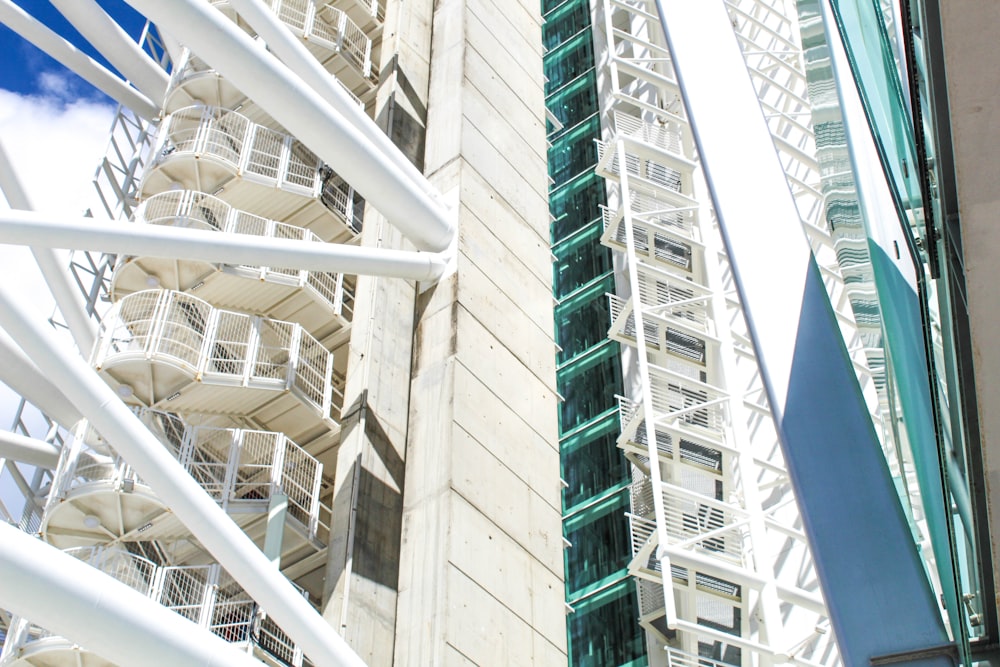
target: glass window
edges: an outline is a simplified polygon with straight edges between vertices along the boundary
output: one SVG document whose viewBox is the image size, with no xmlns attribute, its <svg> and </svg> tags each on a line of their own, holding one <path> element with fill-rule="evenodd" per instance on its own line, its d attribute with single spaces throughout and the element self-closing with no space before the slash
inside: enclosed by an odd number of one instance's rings
<svg viewBox="0 0 1000 667">
<path fill-rule="evenodd" d="M 617 346 L 609 345 L 591 358 L 584 358 L 577 368 L 564 369 L 557 380 L 558 390 L 565 399 L 560 407 L 560 427 L 562 432 L 566 432 L 594 418 L 617 405 L 616 395 L 623 394 L 621 373 Z"/>
<path fill-rule="evenodd" d="M 629 492 L 626 487 L 618 495 L 586 509 L 583 513 L 567 519 L 565 524 L 566 538 L 572 546 L 566 549 L 566 588 L 571 593 L 583 589 L 625 569 L 631 557 L 631 547 L 629 525 L 625 513 L 629 510 L 630 499 Z"/>
<path fill-rule="evenodd" d="M 570 39 L 546 55 L 543 66 L 546 79 L 545 90 L 546 95 L 568 83 L 594 67 L 594 60 L 592 38 L 589 31 L 585 31 Z"/>
<path fill-rule="evenodd" d="M 554 291 L 555 297 L 561 299 L 597 277 L 612 271 L 612 253 L 610 249 L 600 244 L 601 224 L 595 222 L 590 229 L 573 237 L 570 241 L 557 246 L 552 250 L 557 260 L 553 267 Z"/>
<path fill-rule="evenodd" d="M 583 2 L 575 1 L 566 3 L 557 10 L 546 16 L 543 26 L 543 46 L 550 51 L 568 39 L 591 25 L 589 5 Z"/>
<path fill-rule="evenodd" d="M 600 206 L 605 203 L 605 186 L 602 178 L 593 173 L 589 173 L 572 180 L 561 189 L 550 193 L 550 213 L 553 217 L 552 236 L 553 243 L 557 243 L 600 216 Z"/>
<path fill-rule="evenodd" d="M 577 611 L 567 617 L 569 640 L 569 664 L 573 667 L 602 667 L 625 664 L 645 658 L 644 632 L 637 621 L 638 613 L 633 580 L 626 579 L 614 588 L 615 596 L 602 596 L 598 604 L 589 605 L 579 604 Z M 637 661 L 634 665 L 647 664 Z"/>
<path fill-rule="evenodd" d="M 561 349 L 557 357 L 557 363 L 562 364 L 606 341 L 610 322 L 610 316 L 605 292 L 614 287 L 611 279 L 595 285 L 595 289 L 588 289 L 585 294 L 556 309 L 556 339 Z"/>
<path fill-rule="evenodd" d="M 615 445 L 619 434 L 618 416 L 614 414 L 594 427 L 562 443 L 561 463 L 562 467 L 562 476 L 567 485 L 563 492 L 563 504 L 564 510 L 584 502 L 590 498 L 630 479 L 630 466 L 622 451 Z"/>
</svg>

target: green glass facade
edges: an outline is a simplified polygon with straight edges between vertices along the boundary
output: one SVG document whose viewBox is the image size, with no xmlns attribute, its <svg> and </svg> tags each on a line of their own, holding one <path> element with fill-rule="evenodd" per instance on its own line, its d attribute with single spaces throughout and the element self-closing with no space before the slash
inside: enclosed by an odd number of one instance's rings
<svg viewBox="0 0 1000 667">
<path fill-rule="evenodd" d="M 565 551 L 566 601 L 574 611 L 566 616 L 570 666 L 647 665 L 645 639 L 639 623 L 634 583 L 626 571 L 631 554 L 628 520 L 630 467 L 615 443 L 620 431 L 616 396 L 623 393 L 619 345 L 607 338 L 610 320 L 606 294 L 615 292 L 611 250 L 600 244 L 605 189 L 604 180 L 594 173 L 597 157 L 596 143 L 601 133 L 590 4 L 585 0 L 542 0 L 547 108 L 558 123 L 548 125 L 551 146 L 548 155 L 552 250 L 554 258 L 555 337 L 560 349 L 557 355 L 557 385 L 563 400 L 559 414 L 564 536 L 570 545 Z"/>
</svg>

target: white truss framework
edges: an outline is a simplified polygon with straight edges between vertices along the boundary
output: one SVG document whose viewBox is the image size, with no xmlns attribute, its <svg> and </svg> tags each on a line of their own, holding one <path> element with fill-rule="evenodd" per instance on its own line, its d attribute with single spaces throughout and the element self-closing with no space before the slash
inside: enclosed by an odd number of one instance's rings
<svg viewBox="0 0 1000 667">
<path fill-rule="evenodd" d="M 726 257 L 715 225 L 653 0 L 603 0 L 604 35 L 608 48 L 604 69 L 609 100 L 597 171 L 610 182 L 603 243 L 623 254 L 627 278 L 610 297 L 611 337 L 631 349 L 638 396 L 620 399 L 621 435 L 618 443 L 635 466 L 631 515 L 633 558 L 629 569 L 637 579 L 641 622 L 649 633 L 651 664 L 691 665 L 837 664 L 839 660 L 809 552 Z M 830 236 L 826 229 L 794 3 L 766 0 L 734 0 L 726 4 L 808 238 L 877 425 L 881 423 L 880 407 Z M 666 664 L 658 657 L 660 645 L 667 649 Z"/>
<path fill-rule="evenodd" d="M 456 232 L 454 211 L 363 111 L 377 84 L 382 8 L 375 0 L 247 0 L 132 3 L 177 39 L 160 39 L 148 28 L 137 46 L 93 0 L 55 3 L 124 78 L 92 61 L 11 1 L 1 0 L 0 19 L 121 103 L 107 154 L 95 178 L 99 200 L 87 219 L 59 219 L 32 213 L 13 166 L 0 153 L 0 185 L 13 208 L 0 223 L 3 241 L 29 245 L 44 262 L 59 306 L 52 323 L 67 323 L 83 359 L 68 351 L 56 334 L 24 313 L 2 292 L 1 379 L 40 409 L 22 401 L 10 433 L 0 439 L 0 468 L 21 499 L 0 501 L 0 518 L 41 540 L 4 539 L 0 565 L 8 579 L 24 571 L 41 586 L 61 591 L 54 604 L 37 606 L 38 586 L 5 587 L 0 632 L 6 639 L 0 665 L 138 663 L 137 651 L 158 655 L 156 664 L 226 664 L 353 665 L 362 663 L 309 604 L 321 594 L 332 493 L 324 473 L 337 443 L 357 273 L 435 282 L 451 262 Z M 382 211 L 421 252 L 360 247 L 359 235 L 368 204 Z M 106 633 L 93 633 L 93 618 L 76 613 L 82 603 L 109 621 Z M 52 260 L 52 247 L 76 249 L 71 263 Z M 108 575 L 80 574 L 81 560 Z M 163 606 L 195 623 L 164 618 Z M 92 602 L 101 585 L 109 604 Z M 28 568 L 25 553 L 40 565 Z"/>
</svg>

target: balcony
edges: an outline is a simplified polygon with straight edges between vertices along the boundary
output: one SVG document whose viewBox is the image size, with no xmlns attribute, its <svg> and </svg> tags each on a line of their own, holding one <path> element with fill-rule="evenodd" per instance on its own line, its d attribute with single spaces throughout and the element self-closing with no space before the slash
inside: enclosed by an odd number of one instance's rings
<svg viewBox="0 0 1000 667">
<path fill-rule="evenodd" d="M 313 0 L 264 0 L 266 4 L 289 30 L 300 39 L 318 61 L 350 90 L 361 96 L 375 88 L 378 83 L 378 68 L 372 57 L 372 40 L 352 18 L 352 14 L 364 20 L 364 25 L 376 25 L 371 5 L 375 0 L 356 0 L 320 3 Z M 234 11 L 227 0 L 212 0 L 212 4 L 250 34 L 255 33 Z M 351 14 L 338 7 L 343 4 Z"/>
<path fill-rule="evenodd" d="M 315 454 L 314 439 L 332 440 L 339 431 L 338 419 L 343 399 L 340 389 L 334 387 L 334 356 L 297 324 L 217 309 L 197 297 L 175 291 L 147 290 L 128 295 L 114 305 L 102 321 L 91 363 L 128 404 L 171 412 L 237 416 L 250 419 L 261 429 L 284 432 Z"/>
<path fill-rule="evenodd" d="M 322 464 L 283 434 L 256 430 L 189 425 L 173 414 L 144 410 L 138 414 L 165 447 L 210 496 L 253 538 L 262 544 L 270 499 L 276 492 L 288 495 L 288 508 L 283 545 L 283 558 L 304 549 L 308 541 L 318 548 Z M 120 456 L 107 448 L 92 431 L 90 437 L 78 438 L 69 446 L 55 473 L 40 532 L 44 540 L 60 548 L 106 544 L 113 539 L 122 542 L 161 540 L 185 542 L 180 548 L 168 547 L 174 562 L 184 562 L 189 533 L 157 495 Z"/>
<path fill-rule="evenodd" d="M 175 61 L 164 104 L 165 112 L 169 114 L 189 106 L 213 106 L 234 109 L 248 101 L 246 95 L 225 79 L 206 62 L 187 49 L 183 49 L 179 58 Z M 361 99 L 350 89 L 337 79 L 342 88 L 359 106 L 363 106 Z"/>
<path fill-rule="evenodd" d="M 237 583 L 217 565 L 179 566 L 161 566 L 141 556 L 117 548 L 77 547 L 65 552 L 125 584 L 154 601 L 233 644 L 245 649 L 266 664 L 302 667 L 304 659 L 302 653 L 273 621 L 259 611 L 259 607 Z M 80 667 L 115 667 L 112 663 L 65 638 L 52 634 L 23 617 L 13 616 L 10 622 L 0 661 L 1 667 Z"/>
<path fill-rule="evenodd" d="M 162 122 L 153 160 L 143 178 L 139 191 L 142 200 L 166 191 L 185 190 L 210 193 L 229 204 L 250 210 L 259 215 L 310 230 L 325 242 L 350 242 L 360 233 L 363 202 L 349 185 L 321 162 L 307 147 L 292 136 L 252 122 L 245 115 L 220 107 L 193 106 L 179 109 Z"/>
<path fill-rule="evenodd" d="M 349 326 L 353 313 L 354 297 L 353 282 L 341 274 L 248 265 L 227 265 L 193 260 L 135 256 L 119 258 L 111 283 L 111 298 L 116 301 L 129 294 L 158 286 L 184 292 L 197 291 L 199 297 L 218 307 L 259 314 L 272 318 L 300 323 L 311 335 L 323 339 Z M 271 238 L 322 242 L 312 231 L 277 222 L 236 209 L 216 197 L 193 191 L 169 191 L 152 196 L 142 204 L 134 217 L 136 223 L 182 227 Z"/>
</svg>

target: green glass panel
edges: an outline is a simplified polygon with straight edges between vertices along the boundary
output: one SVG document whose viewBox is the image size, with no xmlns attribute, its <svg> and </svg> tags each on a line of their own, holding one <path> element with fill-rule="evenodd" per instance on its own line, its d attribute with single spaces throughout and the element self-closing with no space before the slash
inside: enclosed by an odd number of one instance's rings
<svg viewBox="0 0 1000 667">
<path fill-rule="evenodd" d="M 567 485 L 563 492 L 563 508 L 568 511 L 583 504 L 617 486 L 629 482 L 631 478 L 630 466 L 622 451 L 615 445 L 620 429 L 617 414 L 611 415 L 560 443 L 562 477 Z"/>
<path fill-rule="evenodd" d="M 882 158 L 884 168 L 894 189 L 897 204 L 903 211 L 922 206 L 922 196 L 910 108 L 900 80 L 895 52 L 885 21 L 885 16 L 875 0 L 830 0 L 832 5 L 860 95 Z"/>
<path fill-rule="evenodd" d="M 594 418 L 616 405 L 616 396 L 623 393 L 620 365 L 617 346 L 608 345 L 596 350 L 595 354 L 588 355 L 570 367 L 562 369 L 557 380 L 558 391 L 564 399 L 560 406 L 560 430 L 564 433 Z"/>
<path fill-rule="evenodd" d="M 560 300 L 591 281 L 612 271 L 612 254 L 610 249 L 600 244 L 600 237 L 603 227 L 599 219 L 588 228 L 553 249 L 556 260 L 553 266 L 554 294 Z"/>
<path fill-rule="evenodd" d="M 593 173 L 584 173 L 570 181 L 560 189 L 552 191 L 549 198 L 550 213 L 554 219 L 551 236 L 554 244 L 572 235 L 600 215 L 600 207 L 606 200 L 604 180 Z"/>
<path fill-rule="evenodd" d="M 634 667 L 647 664 L 645 657 L 644 633 L 637 621 L 638 611 L 634 590 L 634 582 L 629 577 L 602 594 L 594 603 L 589 604 L 585 601 L 575 603 L 576 612 L 567 616 L 569 641 L 569 664 L 573 667 L 605 667 L 623 665 Z"/>
</svg>

